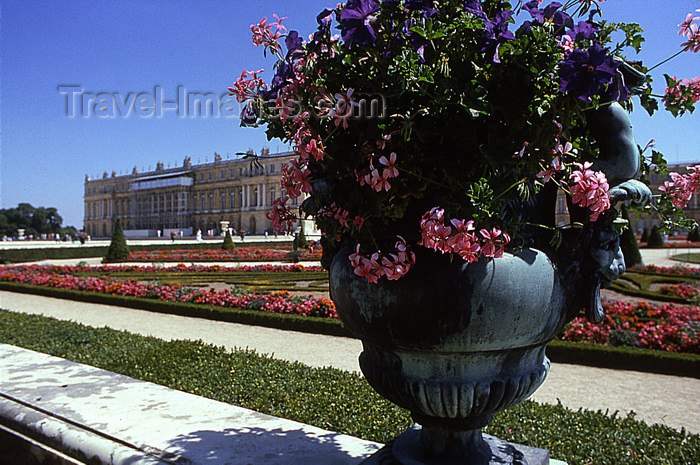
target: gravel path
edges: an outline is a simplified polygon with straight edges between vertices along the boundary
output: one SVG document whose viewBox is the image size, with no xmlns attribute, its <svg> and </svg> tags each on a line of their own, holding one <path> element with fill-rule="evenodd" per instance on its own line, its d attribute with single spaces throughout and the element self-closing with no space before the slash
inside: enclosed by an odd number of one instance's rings
<svg viewBox="0 0 700 465">
<path fill-rule="evenodd" d="M 0 308 L 26 313 L 41 314 L 65 320 L 77 321 L 93 327 L 107 327 L 165 339 L 200 339 L 206 342 L 229 348 L 248 348 L 280 358 L 319 367 L 330 366 L 345 370 L 359 371 L 357 358 L 362 349 L 360 342 L 354 339 L 319 335 L 169 315 L 112 306 L 85 303 L 2 291 L 0 295 Z M 638 418 L 650 424 L 661 423 L 679 429 L 683 427 L 694 433 L 700 433 L 700 379 L 669 376 L 555 363 L 542 387 L 534 394 L 533 399 L 541 402 L 556 403 L 558 398 L 566 407 L 626 412 L 635 411 Z"/>
</svg>

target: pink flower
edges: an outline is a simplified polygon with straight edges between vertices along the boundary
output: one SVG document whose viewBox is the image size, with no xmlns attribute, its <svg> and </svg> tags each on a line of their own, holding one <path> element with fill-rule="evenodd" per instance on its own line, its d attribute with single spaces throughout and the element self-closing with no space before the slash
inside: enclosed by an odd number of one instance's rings
<svg viewBox="0 0 700 465">
<path fill-rule="evenodd" d="M 659 190 L 670 197 L 673 205 L 682 208 L 684 208 L 692 197 L 697 189 L 700 188 L 700 165 L 696 165 L 688 168 L 689 173 L 684 175 L 674 172 L 670 173 L 671 181 L 666 181 L 663 186 L 659 186 Z"/>
<path fill-rule="evenodd" d="M 596 221 L 601 213 L 610 208 L 610 199 L 608 194 L 609 186 L 604 173 L 591 170 L 592 162 L 586 162 L 585 164 L 575 163 L 575 165 L 578 169 L 573 172 L 570 178 L 573 183 L 570 188 L 572 196 L 572 202 L 581 206 L 591 209 L 590 221 Z"/>
<path fill-rule="evenodd" d="M 277 19 L 277 22 L 267 25 L 267 18 L 264 18 L 259 24 L 250 26 L 253 43 L 257 46 L 263 45 L 265 47 L 278 51 L 282 48 L 277 41 L 280 38 L 287 32 L 286 28 L 281 24 L 282 20 L 287 19 L 286 17 L 280 19 L 276 14 L 272 15 Z M 273 28 L 277 29 L 273 33 Z"/>
<path fill-rule="evenodd" d="M 348 120 L 353 114 L 353 107 L 357 105 L 352 100 L 353 88 L 349 88 L 345 95 L 341 94 L 335 94 L 335 98 L 337 99 L 336 103 L 330 115 L 334 118 L 334 123 L 336 127 L 342 125 L 343 129 L 348 129 Z"/>
<path fill-rule="evenodd" d="M 228 88 L 229 92 L 229 95 L 235 95 L 238 102 L 243 102 L 258 95 L 259 89 L 264 89 L 266 85 L 263 79 L 259 78 L 257 74 L 261 74 L 264 70 L 260 70 L 252 72 L 245 70 L 243 70 L 239 79 L 237 79 L 233 86 Z M 251 77 L 247 77 L 250 72 Z"/>
<path fill-rule="evenodd" d="M 691 27 L 695 21 L 700 20 L 700 17 L 693 17 L 692 13 L 688 13 L 685 21 L 678 25 L 679 28 L 678 35 L 682 35 L 691 38 L 693 34 Z M 700 12 L 699 8 L 696 12 Z"/>
<path fill-rule="evenodd" d="M 490 232 L 485 229 L 481 229 L 479 232 L 483 238 L 481 246 L 481 252 L 484 256 L 489 257 L 498 258 L 502 257 L 505 250 L 505 246 L 511 241 L 509 235 L 496 228 L 492 228 Z"/>
<path fill-rule="evenodd" d="M 383 170 L 382 178 L 388 179 L 398 177 L 399 172 L 395 166 L 396 160 L 396 152 L 391 152 L 389 160 L 383 155 L 379 160 L 380 163 L 387 167 Z"/>
</svg>

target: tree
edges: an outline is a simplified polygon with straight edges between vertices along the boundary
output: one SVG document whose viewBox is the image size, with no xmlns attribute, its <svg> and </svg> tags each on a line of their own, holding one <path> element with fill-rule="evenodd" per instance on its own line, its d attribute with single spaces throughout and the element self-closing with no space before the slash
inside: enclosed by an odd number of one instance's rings
<svg viewBox="0 0 700 465">
<path fill-rule="evenodd" d="M 626 267 L 631 268 L 642 263 L 642 259 L 635 233 L 629 225 L 629 215 L 626 207 L 624 204 L 621 211 L 622 218 L 628 221 L 628 226 L 622 233 L 620 237 L 620 245 L 625 261 Z"/>
<path fill-rule="evenodd" d="M 308 246 L 308 241 L 305 236 L 304 229 L 302 226 L 299 233 L 295 236 L 293 245 L 295 250 L 299 248 L 303 248 Z"/>
<path fill-rule="evenodd" d="M 223 242 L 222 247 L 223 250 L 230 251 L 235 249 L 235 245 L 229 230 L 227 228 Z"/>
<path fill-rule="evenodd" d="M 0 209 L 0 235 L 13 236 L 17 235 L 17 229 L 24 229 L 26 235 L 38 236 L 42 234 L 56 233 L 63 234 L 65 228 L 60 227 L 63 221 L 56 208 L 52 207 L 40 207 L 36 208 L 28 203 L 19 203 L 16 208 Z"/>
<path fill-rule="evenodd" d="M 112 235 L 111 242 L 106 255 L 103 261 L 107 263 L 112 262 L 124 261 L 129 256 L 129 251 L 123 230 L 120 219 L 118 217 L 115 223 L 114 230 Z"/>
<path fill-rule="evenodd" d="M 697 224 L 691 228 L 688 234 L 687 240 L 690 242 L 700 242 L 700 230 Z"/>
<path fill-rule="evenodd" d="M 665 245 L 665 241 L 662 233 L 658 226 L 655 225 L 652 229 L 649 235 L 649 239 L 647 245 L 648 248 L 663 248 Z"/>
<path fill-rule="evenodd" d="M 648 242 L 650 233 L 649 229 L 645 227 L 643 230 L 641 237 L 641 242 Z"/>
</svg>

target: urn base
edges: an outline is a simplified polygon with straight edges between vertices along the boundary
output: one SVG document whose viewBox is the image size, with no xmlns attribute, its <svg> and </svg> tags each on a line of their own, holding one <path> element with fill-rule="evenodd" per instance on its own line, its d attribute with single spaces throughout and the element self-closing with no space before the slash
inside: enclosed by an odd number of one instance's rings
<svg viewBox="0 0 700 465">
<path fill-rule="evenodd" d="M 532 447 L 507 442 L 493 436 L 482 434 L 480 430 L 474 430 L 474 436 L 466 439 L 472 443 L 473 451 L 467 456 L 447 456 L 425 455 L 425 450 L 421 445 L 421 427 L 416 425 L 393 440 L 389 442 L 380 450 L 358 465 L 549 465 L 554 463 L 562 464 L 558 461 L 550 462 L 549 451 Z"/>
</svg>

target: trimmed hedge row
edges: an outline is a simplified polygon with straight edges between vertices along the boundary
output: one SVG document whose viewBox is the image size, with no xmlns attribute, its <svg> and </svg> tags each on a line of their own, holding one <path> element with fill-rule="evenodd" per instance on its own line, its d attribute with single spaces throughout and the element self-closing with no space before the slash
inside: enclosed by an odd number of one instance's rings
<svg viewBox="0 0 700 465">
<path fill-rule="evenodd" d="M 15 263 L 53 259 L 71 259 L 105 257 L 109 246 L 100 246 L 96 247 L 84 246 L 77 246 L 74 247 L 38 248 L 16 249 L 8 249 L 0 250 L 0 263 Z M 177 242 L 169 244 L 137 245 L 129 245 L 130 250 L 135 251 L 166 250 L 188 250 L 203 249 L 212 250 L 221 248 L 222 242 L 217 240 L 198 243 L 181 243 Z M 244 242 L 238 246 L 246 246 L 291 245 L 291 240 L 289 241 L 271 243 L 267 242 Z"/>
<path fill-rule="evenodd" d="M 657 292 L 641 290 L 642 289 L 635 289 L 620 283 L 614 283 L 610 285 L 609 289 L 632 297 L 637 297 L 664 302 L 674 303 L 687 305 L 691 303 L 690 299 L 669 295 L 665 295 Z"/>
<path fill-rule="evenodd" d="M 189 303 L 167 302 L 143 298 L 93 293 L 81 291 L 30 285 L 19 283 L 0 282 L 0 290 L 26 293 L 59 298 L 139 309 L 160 313 L 171 314 L 237 323 L 334 336 L 353 337 L 339 320 L 308 317 L 285 314 L 276 314 L 259 311 L 210 306 Z M 578 364 L 618 369 L 623 369 L 681 376 L 700 378 L 700 355 L 684 354 L 629 347 L 615 347 L 555 340 L 547 345 L 547 356 L 554 362 Z"/>
<path fill-rule="evenodd" d="M 287 314 L 279 314 L 260 311 L 206 305 L 182 302 L 170 302 L 153 299 L 88 292 L 70 289 L 65 289 L 31 285 L 20 283 L 0 282 L 0 290 L 26 293 L 50 297 L 131 308 L 161 313 L 200 318 L 218 321 L 254 325 L 303 332 L 336 336 L 350 336 L 339 320 L 328 319 Z"/>
<path fill-rule="evenodd" d="M 360 375 L 329 368 L 319 369 L 258 355 L 250 351 L 230 351 L 197 341 L 166 341 L 103 328 L 97 329 L 44 317 L 0 310 L 0 342 L 11 344 L 96 366 L 107 370 L 258 411 L 373 441 L 386 442 L 412 424 L 409 414 L 377 395 Z M 573 411 L 563 407 L 527 401 L 498 415 L 486 431 L 505 440 L 550 450 L 552 457 L 565 461 L 570 465 L 608 464 L 625 465 L 688 465 L 700 463 L 700 436 L 659 425 L 650 426 L 634 419 L 633 413 L 625 417 L 589 411 Z"/>
</svg>

